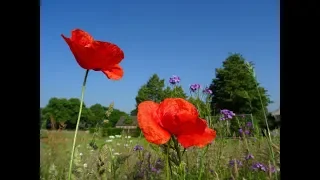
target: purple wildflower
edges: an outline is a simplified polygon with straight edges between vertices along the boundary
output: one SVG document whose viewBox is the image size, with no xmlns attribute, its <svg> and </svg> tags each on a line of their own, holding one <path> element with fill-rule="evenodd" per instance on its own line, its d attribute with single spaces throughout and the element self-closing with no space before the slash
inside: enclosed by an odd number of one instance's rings
<svg viewBox="0 0 320 180">
<path fill-rule="evenodd" d="M 212 90 L 210 90 L 207 86 L 203 91 L 204 94 L 212 94 Z"/>
<path fill-rule="evenodd" d="M 253 159 L 254 159 L 254 156 L 252 154 L 248 154 L 245 158 L 246 160 Z"/>
<path fill-rule="evenodd" d="M 275 167 L 271 167 L 269 170 L 269 172 L 274 173 L 276 172 L 276 168 Z"/>
<path fill-rule="evenodd" d="M 250 131 L 249 130 L 245 130 L 245 134 L 248 135 L 250 134 Z"/>
<path fill-rule="evenodd" d="M 180 81 L 180 77 L 179 77 L 175 75 L 174 74 L 171 78 L 170 76 L 169 83 L 173 85 L 174 85 L 179 83 Z"/>
<path fill-rule="evenodd" d="M 229 163 L 230 166 L 234 166 L 236 161 L 237 165 L 238 166 L 242 166 L 242 162 L 239 160 L 234 161 L 236 160 L 230 160 Z"/>
<path fill-rule="evenodd" d="M 151 167 L 151 171 L 157 173 L 157 174 L 160 173 L 160 170 L 154 167 Z"/>
<path fill-rule="evenodd" d="M 244 133 L 243 132 L 242 128 L 240 128 L 239 131 L 240 134 Z"/>
<path fill-rule="evenodd" d="M 200 89 L 201 88 L 200 84 L 194 84 L 190 85 L 190 91 L 193 92 L 194 92 Z"/>
<path fill-rule="evenodd" d="M 255 163 L 252 165 L 252 169 L 256 171 L 260 170 L 266 172 L 267 171 L 267 167 L 261 163 L 257 162 L 259 163 Z"/>
<path fill-rule="evenodd" d="M 252 123 L 251 122 L 247 122 L 246 125 L 248 127 L 252 127 Z"/>
<path fill-rule="evenodd" d="M 220 114 L 223 116 L 219 119 L 222 120 L 227 120 L 232 119 L 235 115 L 235 113 L 232 113 L 234 112 L 226 109 L 222 109 L 224 110 L 220 110 Z"/>
<path fill-rule="evenodd" d="M 136 145 L 133 149 L 133 151 L 142 151 L 143 150 L 143 146 L 139 145 Z"/>
</svg>

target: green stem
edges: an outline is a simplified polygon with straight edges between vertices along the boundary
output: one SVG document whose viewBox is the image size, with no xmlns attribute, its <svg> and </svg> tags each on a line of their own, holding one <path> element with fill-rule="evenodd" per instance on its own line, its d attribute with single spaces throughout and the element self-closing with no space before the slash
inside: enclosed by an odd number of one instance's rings
<svg viewBox="0 0 320 180">
<path fill-rule="evenodd" d="M 169 152 L 170 148 L 168 144 L 167 148 L 166 152 L 167 150 L 166 155 L 166 179 L 169 180 L 170 180 L 170 172 L 169 165 L 170 167 L 169 160 Z M 170 141 L 167 143 L 170 144 Z"/>
<path fill-rule="evenodd" d="M 177 139 L 174 137 L 172 137 L 174 144 L 175 151 L 177 152 L 178 160 L 178 166 L 180 166 L 182 158 L 181 153 Z"/>
<path fill-rule="evenodd" d="M 73 164 L 73 160 L 75 148 L 76 141 L 77 135 L 78 130 L 81 116 L 83 105 L 84 95 L 86 83 L 89 71 L 90 70 L 86 70 L 86 71 L 82 87 L 81 96 L 79 112 L 77 121 L 76 126 L 75 134 L 74 135 L 73 144 L 70 160 L 69 170 L 68 175 L 68 180 L 71 180 L 72 168 Z"/>
<path fill-rule="evenodd" d="M 199 173 L 198 180 L 201 180 L 204 166 L 202 165 L 204 164 L 203 159 L 208 150 L 209 146 L 208 144 L 202 152 L 202 154 L 200 160 L 200 169 Z"/>
<path fill-rule="evenodd" d="M 269 150 L 270 148 L 272 159 L 271 157 L 274 166 L 276 166 L 275 160 L 275 156 L 272 145 L 272 140 L 269 127 L 267 118 L 265 110 L 262 99 L 260 91 L 258 86 L 257 79 L 256 81 L 256 88 L 258 92 L 258 97 L 259 95 L 260 102 L 264 116 L 265 121 L 267 129 L 268 136 L 269 142 Z M 277 174 L 277 172 L 275 172 L 275 176 L 276 180 L 278 179 Z"/>
</svg>

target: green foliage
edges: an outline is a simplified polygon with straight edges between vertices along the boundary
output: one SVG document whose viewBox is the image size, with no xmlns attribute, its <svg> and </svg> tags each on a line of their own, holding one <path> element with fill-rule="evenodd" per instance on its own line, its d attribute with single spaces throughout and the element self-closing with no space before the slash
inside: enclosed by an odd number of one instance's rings
<svg viewBox="0 0 320 180">
<path fill-rule="evenodd" d="M 131 116 L 136 116 L 137 114 L 137 109 L 133 109 L 130 113 Z"/>
<path fill-rule="evenodd" d="M 105 137 L 109 135 L 108 133 L 108 129 L 109 129 L 111 128 L 106 128 L 102 127 L 101 129 L 100 127 L 100 135 L 101 137 Z"/>
<path fill-rule="evenodd" d="M 89 128 L 89 133 L 92 134 L 95 132 L 96 128 L 92 127 Z"/>
<path fill-rule="evenodd" d="M 119 128 L 105 128 L 107 132 L 108 137 L 109 136 L 114 135 L 120 135 L 122 133 L 123 129 Z"/>
<path fill-rule="evenodd" d="M 216 68 L 216 76 L 213 80 L 210 88 L 212 91 L 212 99 L 211 103 L 212 111 L 218 112 L 218 110 L 223 109 L 227 109 L 231 110 L 237 114 L 249 114 L 251 113 L 255 116 L 259 116 L 259 120 L 260 118 L 262 109 L 257 89 L 257 85 L 260 92 L 263 103 L 265 110 L 270 102 L 269 95 L 267 94 L 267 90 L 260 86 L 256 79 L 248 69 L 246 63 L 245 59 L 239 54 L 231 54 L 223 63 L 222 68 Z M 249 65 L 253 66 L 252 61 Z"/>
<path fill-rule="evenodd" d="M 205 102 L 198 98 L 192 97 L 192 96 L 188 98 L 188 101 L 194 105 L 196 107 L 197 107 L 198 110 L 204 110 L 206 109 L 206 105 Z"/>
<path fill-rule="evenodd" d="M 178 85 L 174 86 L 173 88 L 170 88 L 168 85 L 163 91 L 163 96 L 162 100 L 166 98 L 174 97 L 177 98 L 181 98 L 186 99 L 188 97 L 184 91 L 182 87 L 183 86 Z"/>
<path fill-rule="evenodd" d="M 120 118 L 120 117 L 125 116 L 129 115 L 128 114 L 124 112 L 117 109 L 114 109 L 108 119 L 110 124 L 111 124 L 112 127 L 115 127 L 116 124 Z"/>
<path fill-rule="evenodd" d="M 92 113 L 91 122 L 94 124 L 99 123 L 97 122 L 103 121 L 106 117 L 105 113 L 106 113 L 107 108 L 103 106 L 102 105 L 97 103 L 97 104 L 92 105 L 89 109 L 90 109 Z"/>
<path fill-rule="evenodd" d="M 97 137 L 97 144 L 99 148 L 95 150 L 87 146 L 92 135 L 82 132 L 78 136 L 79 139 L 75 153 L 74 167 L 73 171 L 74 179 L 84 179 L 88 180 L 103 179 L 113 179 L 117 180 L 128 179 L 166 179 L 167 170 L 166 167 L 166 156 L 162 154 L 159 147 L 155 145 L 146 143 L 145 139 L 141 138 L 116 138 L 111 142 L 105 142 L 106 138 Z M 202 178 L 199 178 L 199 159 L 204 148 L 188 148 L 183 157 L 183 167 L 185 167 L 185 180 L 205 180 L 218 179 L 222 180 L 229 179 L 263 180 L 267 179 L 272 180 L 276 180 L 276 174 L 265 172 L 261 170 L 252 170 L 252 165 L 257 162 L 267 165 L 272 165 L 270 159 L 270 154 L 268 146 L 268 141 L 266 137 L 258 137 L 245 139 L 233 138 L 224 139 L 218 137 L 210 147 L 204 157 L 204 166 Z M 59 141 L 56 136 L 54 141 L 40 140 L 40 179 L 66 179 L 68 167 L 65 165 L 69 162 L 72 137 L 69 132 L 55 132 L 54 135 L 69 139 L 66 141 Z M 273 147 L 275 150 L 276 169 L 280 168 L 280 156 L 279 147 L 280 143 L 279 136 L 273 136 Z M 242 162 L 242 166 L 233 167 L 229 165 L 230 161 L 235 159 Z M 246 160 L 244 158 L 247 154 L 247 146 L 249 146 L 250 154 L 254 155 L 254 159 Z M 175 180 L 184 178 L 176 178 L 178 170 L 173 167 L 173 172 L 170 179 Z M 132 151 L 136 145 L 141 145 L 144 149 L 141 151 Z M 160 171 L 155 173 L 151 167 L 158 169 Z M 140 173 L 142 169 L 145 173 Z"/>
<path fill-rule="evenodd" d="M 143 133 L 141 131 L 141 130 L 138 126 L 132 135 L 132 137 L 140 137 L 140 134 L 142 137 Z"/>
<path fill-rule="evenodd" d="M 135 99 L 136 101 L 136 108 L 141 102 L 149 100 L 156 102 L 160 102 L 164 100 L 166 98 L 173 97 L 177 97 L 186 99 L 188 97 L 187 96 L 182 87 L 183 86 L 174 86 L 174 88 L 170 88 L 169 86 L 165 87 L 165 81 L 164 79 L 160 79 L 158 75 L 157 74 L 153 74 L 149 79 L 146 84 L 142 85 L 140 89 L 139 88 L 138 93 Z M 130 114 L 134 117 L 137 113 L 137 108 L 133 110 L 132 110 Z"/>
<path fill-rule="evenodd" d="M 76 125 L 76 121 L 78 116 L 80 104 L 80 100 L 76 98 L 69 98 L 71 99 L 53 97 L 49 101 L 46 107 L 40 108 L 40 112 L 41 126 L 45 127 L 46 125 L 51 123 L 51 117 L 55 122 L 57 128 L 59 123 L 67 123 L 66 129 L 74 129 Z M 91 127 L 95 128 L 97 124 L 102 123 L 106 118 L 106 112 L 108 108 L 99 104 L 94 104 L 88 109 L 84 103 L 83 106 L 79 128 L 82 129 L 86 129 Z M 108 119 L 109 123 L 103 127 L 114 127 L 117 122 L 121 116 L 126 115 L 126 113 L 117 109 L 113 109 L 113 110 Z"/>
<path fill-rule="evenodd" d="M 141 88 L 139 89 L 137 97 L 135 98 L 137 105 L 144 101 L 149 100 L 156 102 L 160 102 L 163 98 L 163 89 L 165 85 L 164 83 L 164 79 L 160 79 L 158 75 L 157 74 L 153 74 L 149 79 L 145 85 L 141 86 Z"/>
</svg>

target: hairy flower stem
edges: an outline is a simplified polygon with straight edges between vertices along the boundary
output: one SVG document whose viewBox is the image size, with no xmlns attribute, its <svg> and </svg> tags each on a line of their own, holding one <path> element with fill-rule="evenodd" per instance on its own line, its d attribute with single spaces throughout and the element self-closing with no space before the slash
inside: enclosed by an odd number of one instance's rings
<svg viewBox="0 0 320 180">
<path fill-rule="evenodd" d="M 71 180 L 72 168 L 73 164 L 73 160 L 75 148 L 76 141 L 77 135 L 78 130 L 81 116 L 83 105 L 84 95 L 86 84 L 87 79 L 89 71 L 90 70 L 86 70 L 86 71 L 82 87 L 81 96 L 79 111 L 78 118 L 77 120 L 75 132 L 73 142 L 72 150 L 70 160 L 68 176 L 68 180 Z"/>
<path fill-rule="evenodd" d="M 180 166 L 182 158 L 181 155 L 181 153 L 177 139 L 174 137 L 172 137 L 174 143 L 174 147 L 177 153 L 178 159 L 178 166 Z"/>
</svg>

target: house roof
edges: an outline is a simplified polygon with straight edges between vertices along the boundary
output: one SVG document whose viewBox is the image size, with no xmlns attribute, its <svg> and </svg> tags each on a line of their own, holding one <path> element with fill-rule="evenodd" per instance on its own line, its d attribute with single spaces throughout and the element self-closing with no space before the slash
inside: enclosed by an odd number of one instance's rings
<svg viewBox="0 0 320 180">
<path fill-rule="evenodd" d="M 126 116 L 121 116 L 117 123 L 116 122 L 116 126 L 137 126 L 137 116 L 130 116 L 131 120 L 132 118 L 132 123 L 130 124 L 126 124 L 125 121 L 126 120 Z"/>
</svg>

